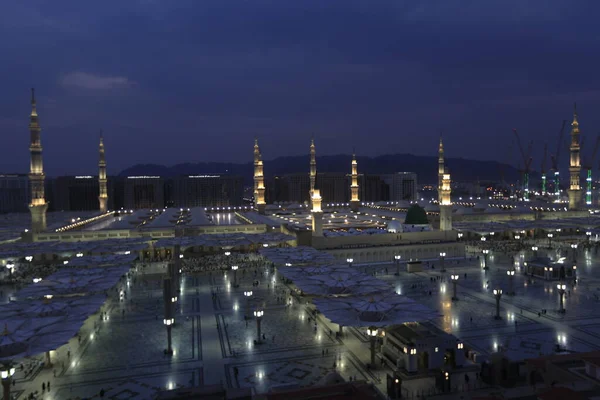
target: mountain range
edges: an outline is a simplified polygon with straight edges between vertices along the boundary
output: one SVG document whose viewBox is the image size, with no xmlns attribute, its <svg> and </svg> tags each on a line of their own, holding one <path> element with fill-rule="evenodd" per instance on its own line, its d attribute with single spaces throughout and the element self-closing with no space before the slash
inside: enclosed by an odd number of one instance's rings
<svg viewBox="0 0 600 400">
<path fill-rule="evenodd" d="M 360 174 L 385 174 L 404 171 L 417 173 L 419 183 L 437 183 L 437 157 L 425 156 L 419 156 L 408 154 L 391 154 L 374 157 L 357 157 L 358 169 Z M 245 184 L 251 185 L 253 176 L 253 162 L 241 163 L 201 162 L 197 163 L 185 163 L 168 166 L 153 164 L 138 164 L 121 171 L 120 176 L 147 175 L 156 175 L 166 177 L 172 177 L 186 175 L 213 174 L 227 174 L 243 176 Z M 454 182 L 501 181 L 503 174 L 506 181 L 513 182 L 519 179 L 519 172 L 515 167 L 494 161 L 483 161 L 458 158 L 447 158 L 445 162 Z M 309 155 L 281 157 L 264 161 L 264 169 L 266 177 L 296 173 L 309 173 Z M 351 155 L 317 156 L 317 172 L 350 172 L 351 160 Z"/>
</svg>

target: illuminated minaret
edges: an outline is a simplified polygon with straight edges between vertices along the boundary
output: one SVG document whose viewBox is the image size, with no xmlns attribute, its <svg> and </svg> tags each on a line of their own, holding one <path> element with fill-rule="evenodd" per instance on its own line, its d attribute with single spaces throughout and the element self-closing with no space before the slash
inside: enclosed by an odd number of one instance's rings
<svg viewBox="0 0 600 400">
<path fill-rule="evenodd" d="M 323 236 L 323 230 L 322 226 L 323 220 L 323 212 L 321 207 L 322 199 L 320 195 L 320 190 L 315 189 L 312 194 L 311 200 L 312 204 L 312 208 L 311 212 L 312 216 L 312 235 L 320 237 Z"/>
<path fill-rule="evenodd" d="M 570 151 L 570 186 L 568 191 L 569 203 L 569 210 L 576 210 L 580 207 L 582 199 L 582 192 L 580 184 L 580 173 L 581 169 L 580 158 L 580 136 L 577 111 L 575 104 L 573 121 L 572 123 Z"/>
<path fill-rule="evenodd" d="M 264 215 L 266 207 L 265 196 L 265 191 L 263 169 L 263 164 L 257 138 L 255 139 L 254 150 L 254 193 L 255 205 L 256 209 L 259 213 Z"/>
<path fill-rule="evenodd" d="M 452 230 L 452 213 L 451 190 L 451 178 L 447 169 L 442 176 L 442 181 L 440 193 L 441 194 L 440 199 L 439 207 L 440 211 L 440 231 L 448 231 Z"/>
<path fill-rule="evenodd" d="M 106 164 L 105 157 L 105 152 L 102 132 L 100 133 L 99 152 L 99 206 L 100 212 L 105 213 L 107 210 L 107 203 L 108 199 L 107 190 Z"/>
<path fill-rule="evenodd" d="M 360 204 L 359 195 L 358 175 L 357 168 L 357 163 L 356 158 L 354 153 L 353 153 L 351 165 L 351 192 L 350 207 L 352 212 L 358 212 Z"/>
<path fill-rule="evenodd" d="M 445 172 L 444 163 L 444 151 L 442 137 L 440 134 L 440 139 L 438 153 L 438 203 L 440 203 L 441 205 L 442 199 L 442 195 L 441 190 L 443 182 L 442 183 L 444 172 Z"/>
<path fill-rule="evenodd" d="M 311 139 L 310 150 L 310 185 L 309 198 L 312 200 L 313 193 L 315 189 L 316 175 L 316 153 L 315 148 L 314 139 L 315 138 Z"/>
<path fill-rule="evenodd" d="M 29 179 L 31 191 L 31 202 L 29 206 L 31 214 L 31 229 L 33 233 L 38 233 L 46 230 L 46 213 L 48 205 L 45 199 L 45 190 L 44 186 L 45 176 L 43 169 L 42 149 L 41 140 L 41 130 L 38 119 L 34 89 L 31 89 L 31 102 L 32 108 L 29 125 L 30 135 L 30 170 Z"/>
</svg>

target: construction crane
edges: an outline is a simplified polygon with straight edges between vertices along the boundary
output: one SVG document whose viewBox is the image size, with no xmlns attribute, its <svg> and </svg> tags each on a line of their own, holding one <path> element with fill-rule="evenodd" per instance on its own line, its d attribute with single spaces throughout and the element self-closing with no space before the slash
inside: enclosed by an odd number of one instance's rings
<svg viewBox="0 0 600 400">
<path fill-rule="evenodd" d="M 600 146 L 600 134 L 596 139 L 596 141 L 590 158 L 585 158 L 583 167 L 587 170 L 586 181 L 586 204 L 591 206 L 592 202 L 592 166 L 596 157 L 598 150 Z M 583 147 L 583 139 L 581 145 Z"/>
<path fill-rule="evenodd" d="M 561 146 L 562 141 L 563 142 L 565 126 L 567 121 L 563 119 L 562 123 L 557 144 L 557 149 L 555 153 L 551 157 L 552 167 L 551 171 L 553 172 L 554 176 L 554 193 L 556 197 L 556 202 L 560 201 L 560 188 L 559 169 L 558 165 Z"/>
<path fill-rule="evenodd" d="M 517 130 L 513 129 L 522 159 L 524 166 L 522 171 L 523 175 L 522 181 L 523 201 L 530 201 L 529 184 L 529 176 L 530 168 L 532 161 L 531 153 L 533 145 L 533 141 L 530 142 L 527 148 L 527 152 L 525 152 L 521 142 L 520 137 Z"/>
<path fill-rule="evenodd" d="M 541 165 L 541 176 L 542 182 L 541 195 L 546 197 L 547 193 L 547 178 L 546 171 L 547 149 L 547 143 L 545 143 L 544 146 L 544 150 L 543 157 Z"/>
</svg>

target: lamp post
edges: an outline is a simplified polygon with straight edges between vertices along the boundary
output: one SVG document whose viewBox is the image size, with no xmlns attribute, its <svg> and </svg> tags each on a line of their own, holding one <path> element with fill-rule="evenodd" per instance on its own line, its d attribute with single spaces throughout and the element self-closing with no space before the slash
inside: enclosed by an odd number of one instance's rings
<svg viewBox="0 0 600 400">
<path fill-rule="evenodd" d="M 500 313 L 500 301 L 502 294 L 502 290 L 500 289 L 495 289 L 494 288 L 493 293 L 496 299 L 496 312 L 495 319 L 499 320 L 500 318 L 501 320 Z"/>
<path fill-rule="evenodd" d="M 237 282 L 237 271 L 239 267 L 237 265 L 233 265 L 231 268 L 233 271 L 234 276 L 234 280 L 233 287 L 236 288 L 239 286 Z"/>
<path fill-rule="evenodd" d="M 538 253 L 537 252 L 538 250 L 538 246 L 532 246 L 531 249 L 533 251 L 533 255 L 535 259 L 536 258 L 538 257 Z"/>
<path fill-rule="evenodd" d="M 514 238 L 516 239 L 514 240 L 520 240 L 521 236 L 519 234 L 515 234 Z"/>
<path fill-rule="evenodd" d="M 164 351 L 165 354 L 171 354 L 173 353 L 172 349 L 171 330 L 174 323 L 174 319 L 173 315 L 174 311 L 174 303 L 176 302 L 177 298 L 173 293 L 172 279 L 168 278 L 163 280 L 163 289 L 164 311 L 164 316 L 163 323 L 166 327 L 167 331 L 167 347 Z"/>
<path fill-rule="evenodd" d="M 226 256 L 230 256 L 231 254 L 231 252 L 229 251 L 225 251 L 224 254 Z"/>
<path fill-rule="evenodd" d="M 586 231 L 587 242 L 589 243 L 591 239 L 592 232 L 590 231 Z"/>
<path fill-rule="evenodd" d="M 3 391 L 3 399 L 10 400 L 10 393 L 12 378 L 15 372 L 15 368 L 7 364 L 3 364 L 0 370 L 0 376 L 2 381 Z"/>
<path fill-rule="evenodd" d="M 573 265 L 572 270 L 572 275 L 575 280 L 577 279 L 577 266 L 575 265 Z"/>
<path fill-rule="evenodd" d="M 515 273 L 515 269 L 511 269 L 506 271 L 509 279 L 509 290 L 507 294 L 510 295 L 515 295 L 513 282 Z"/>
<path fill-rule="evenodd" d="M 354 261 L 353 258 L 347 258 L 346 262 L 347 262 L 349 267 L 352 267 L 353 261 Z"/>
<path fill-rule="evenodd" d="M 453 295 L 452 299 L 453 301 L 457 301 L 458 300 L 457 293 L 457 282 L 459 278 L 459 275 L 457 274 L 452 274 L 451 276 L 451 280 L 453 284 Z"/>
<path fill-rule="evenodd" d="M 400 262 L 401 256 L 399 255 L 395 255 L 394 257 L 397 269 L 396 275 L 399 276 L 400 274 Z"/>
<path fill-rule="evenodd" d="M 457 235 L 457 236 L 459 240 L 460 242 L 460 240 L 463 236 L 463 233 L 459 232 Z"/>
<path fill-rule="evenodd" d="M 445 260 L 446 252 L 440 252 L 439 254 L 440 258 L 441 268 L 441 272 L 446 272 L 445 265 Z"/>
<path fill-rule="evenodd" d="M 563 315 L 566 311 L 564 307 L 564 296 L 566 291 L 566 287 L 567 287 L 564 283 L 560 283 L 556 285 L 558 286 L 557 287 L 559 295 L 560 304 L 559 313 L 563 313 Z"/>
<path fill-rule="evenodd" d="M 577 261 L 577 251 L 578 245 L 574 243 L 572 244 L 571 245 L 573 256 L 573 262 L 576 263 Z"/>
<path fill-rule="evenodd" d="M 483 269 L 485 270 L 489 270 L 488 265 L 487 258 L 488 260 L 489 249 L 483 249 L 482 252 L 484 256 L 484 265 Z"/>
<path fill-rule="evenodd" d="M 375 341 L 378 334 L 378 328 L 376 327 L 371 327 L 367 328 L 367 336 L 368 334 L 370 340 L 371 362 L 371 368 L 375 369 Z"/>
<path fill-rule="evenodd" d="M 481 239 L 482 242 L 485 242 L 486 241 L 486 237 L 484 236 L 482 236 Z"/>
<path fill-rule="evenodd" d="M 9 277 L 12 278 L 12 274 L 15 266 L 14 263 L 8 263 L 6 266 L 6 267 L 9 271 Z"/>
<path fill-rule="evenodd" d="M 553 233 L 549 233 L 547 234 L 548 240 L 548 247 L 551 248 L 551 241 L 554 235 Z"/>
<path fill-rule="evenodd" d="M 257 343 L 261 343 L 261 322 L 264 315 L 264 310 L 260 309 L 258 309 L 254 311 L 254 315 L 256 319 L 257 325 Z"/>
<path fill-rule="evenodd" d="M 251 291 L 244 291 L 243 293 L 246 298 L 246 306 L 245 315 L 248 316 L 249 316 L 250 304 L 250 299 L 253 294 L 253 292 Z"/>
</svg>

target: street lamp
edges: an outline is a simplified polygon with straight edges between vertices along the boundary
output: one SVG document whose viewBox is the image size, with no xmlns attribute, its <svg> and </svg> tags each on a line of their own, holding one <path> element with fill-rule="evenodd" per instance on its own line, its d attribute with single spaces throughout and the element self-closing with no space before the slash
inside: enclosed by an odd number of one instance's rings
<svg viewBox="0 0 600 400">
<path fill-rule="evenodd" d="M 394 257 L 397 268 L 397 270 L 396 275 L 399 276 L 400 274 L 400 262 L 401 256 L 399 255 L 395 255 Z"/>
<path fill-rule="evenodd" d="M 9 271 L 9 277 L 12 277 L 12 274 L 15 266 L 14 263 L 9 263 L 5 265 L 7 266 L 6 267 Z"/>
<path fill-rule="evenodd" d="M 459 232 L 457 235 L 457 236 L 459 240 L 463 237 L 463 233 Z"/>
<path fill-rule="evenodd" d="M 482 242 L 485 242 L 486 241 L 486 237 L 484 236 L 482 236 L 481 239 Z"/>
<path fill-rule="evenodd" d="M 257 323 L 257 343 L 261 343 L 261 322 L 264 315 L 264 310 L 260 309 L 258 309 L 254 311 L 254 315 L 256 319 Z"/>
<path fill-rule="evenodd" d="M 15 368 L 7 364 L 3 364 L 0 371 L 0 376 L 2 381 L 3 391 L 3 399 L 10 399 L 10 393 L 12 378 L 15 373 Z"/>
<path fill-rule="evenodd" d="M 502 290 L 500 289 L 495 289 L 494 288 L 493 293 L 496 299 L 496 312 L 495 319 L 499 320 L 500 319 L 501 319 L 499 311 L 500 309 L 500 301 L 502 294 Z"/>
<path fill-rule="evenodd" d="M 246 310 L 245 315 L 249 316 L 250 304 L 250 299 L 253 294 L 253 292 L 251 291 L 244 291 L 243 293 L 247 300 L 246 301 Z"/>
<path fill-rule="evenodd" d="M 165 318 L 162 323 L 166 326 L 167 330 L 167 336 L 168 346 L 166 350 L 165 351 L 166 354 L 173 354 L 172 345 L 171 330 L 174 323 L 174 318 Z"/>
<path fill-rule="evenodd" d="M 518 234 L 517 234 L 514 236 L 515 240 L 520 240 L 521 236 Z"/>
<path fill-rule="evenodd" d="M 511 269 L 506 271 L 509 279 L 509 290 L 507 294 L 510 295 L 515 295 L 513 282 L 515 273 L 515 269 Z"/>
<path fill-rule="evenodd" d="M 378 328 L 376 327 L 368 327 L 367 330 L 367 337 L 368 335 L 370 340 L 371 360 L 371 368 L 374 369 L 375 367 L 375 341 L 378 334 Z"/>
<path fill-rule="evenodd" d="M 291 267 L 292 265 L 292 264 L 288 262 L 286 263 L 285 264 L 286 267 Z"/>
<path fill-rule="evenodd" d="M 572 270 L 572 275 L 575 280 L 577 277 L 577 266 L 575 265 L 573 265 Z"/>
<path fill-rule="evenodd" d="M 445 260 L 446 252 L 440 252 L 439 254 L 440 258 L 441 268 L 441 272 L 446 272 L 445 267 Z"/>
<path fill-rule="evenodd" d="M 457 282 L 459 278 L 459 275 L 457 274 L 453 274 L 452 273 L 451 278 L 453 285 L 453 295 L 452 299 L 453 301 L 457 301 L 458 300 L 457 293 Z"/>
<path fill-rule="evenodd" d="M 538 248 L 538 246 L 532 246 L 531 249 L 533 252 L 534 258 L 537 258 L 538 256 L 538 252 L 537 254 Z"/>
<path fill-rule="evenodd" d="M 548 247 L 551 248 L 551 241 L 554 235 L 553 233 L 548 233 L 547 235 L 549 242 Z"/>
<path fill-rule="evenodd" d="M 573 262 L 576 263 L 577 261 L 577 251 L 578 245 L 575 243 L 574 242 L 571 246 L 573 254 Z"/>
<path fill-rule="evenodd" d="M 235 288 L 239 286 L 237 282 L 237 271 L 239 267 L 236 265 L 234 265 L 230 268 L 233 270 L 234 276 L 234 282 L 233 287 Z"/>
<path fill-rule="evenodd" d="M 563 315 L 566 311 L 564 307 L 564 297 L 566 290 L 567 286 L 563 283 L 559 283 L 558 285 L 557 283 L 558 294 L 559 292 L 560 306 L 559 313 L 563 313 Z"/>
<path fill-rule="evenodd" d="M 347 258 L 346 262 L 347 262 L 349 267 L 352 267 L 352 264 L 354 260 L 352 259 L 354 258 Z"/>
<path fill-rule="evenodd" d="M 586 231 L 587 240 L 588 244 L 591 238 L 592 232 L 590 231 Z"/>
<path fill-rule="evenodd" d="M 489 249 L 483 249 L 482 252 L 484 256 L 484 265 L 483 269 L 485 270 L 489 270 L 488 265 L 487 258 L 488 260 Z"/>
<path fill-rule="evenodd" d="M 225 251 L 224 254 L 226 256 L 230 256 L 231 254 L 231 252 L 229 251 Z"/>
</svg>

